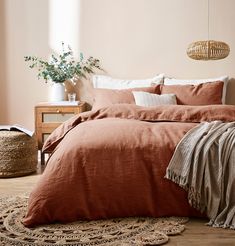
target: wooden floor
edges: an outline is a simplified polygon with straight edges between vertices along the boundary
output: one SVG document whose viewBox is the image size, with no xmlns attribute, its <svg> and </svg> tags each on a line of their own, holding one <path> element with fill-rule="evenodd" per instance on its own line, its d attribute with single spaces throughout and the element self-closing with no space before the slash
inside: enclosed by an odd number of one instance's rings
<svg viewBox="0 0 235 246">
<path fill-rule="evenodd" d="M 210 245 L 217 246 L 235 246 L 235 230 L 228 230 L 217 228 L 212 228 L 205 225 L 206 221 L 201 220 L 191 219 L 189 223 L 186 224 L 186 229 L 181 235 L 170 237 L 170 242 L 166 245 L 173 246 L 206 246 Z M 15 178 L 10 178 L 6 179 L 0 178 L 0 196 L 7 195 L 11 195 L 23 193 L 30 192 L 33 187 L 40 177 L 41 173 L 41 168 L 39 168 L 37 173 L 32 175 L 23 177 Z"/>
</svg>

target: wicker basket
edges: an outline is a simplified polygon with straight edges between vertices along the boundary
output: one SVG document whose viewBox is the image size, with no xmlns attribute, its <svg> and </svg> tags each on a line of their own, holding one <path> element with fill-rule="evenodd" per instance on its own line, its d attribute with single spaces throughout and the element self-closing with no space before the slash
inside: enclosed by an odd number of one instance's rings
<svg viewBox="0 0 235 246">
<path fill-rule="evenodd" d="M 190 44 L 187 50 L 187 55 L 191 58 L 197 60 L 216 60 L 225 58 L 229 55 L 230 49 L 228 45 L 226 43 L 218 41 L 210 40 L 206 40 L 208 41 L 198 41 Z"/>
<path fill-rule="evenodd" d="M 35 138 L 29 136 L 24 133 L 16 131 L 0 131 L 0 177 L 13 177 L 26 175 L 36 171 L 37 165 L 37 148 Z"/>
</svg>

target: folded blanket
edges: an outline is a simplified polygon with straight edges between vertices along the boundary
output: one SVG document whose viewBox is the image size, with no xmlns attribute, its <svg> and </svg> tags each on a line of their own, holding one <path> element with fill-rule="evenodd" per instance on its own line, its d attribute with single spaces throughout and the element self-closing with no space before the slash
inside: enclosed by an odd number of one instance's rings
<svg viewBox="0 0 235 246">
<path fill-rule="evenodd" d="M 188 199 L 190 204 L 201 211 L 206 213 L 210 220 L 208 224 L 217 227 L 221 227 L 235 229 L 235 150 L 234 146 L 235 142 L 235 122 L 223 123 L 220 121 L 215 121 L 213 122 L 204 122 L 190 130 L 184 137 L 177 146 L 166 172 L 166 178 L 178 184 L 186 190 L 188 191 Z"/>
</svg>

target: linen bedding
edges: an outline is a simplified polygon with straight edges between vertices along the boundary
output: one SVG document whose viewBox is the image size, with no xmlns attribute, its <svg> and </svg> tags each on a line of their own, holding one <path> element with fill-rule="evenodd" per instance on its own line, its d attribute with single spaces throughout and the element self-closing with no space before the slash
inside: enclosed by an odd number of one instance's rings
<svg viewBox="0 0 235 246">
<path fill-rule="evenodd" d="M 44 151 L 53 151 L 46 168 L 37 185 L 30 195 L 27 213 L 23 221 L 24 225 L 29 227 L 45 223 L 60 222 L 69 222 L 81 219 L 95 219 L 130 216 L 200 216 L 202 215 L 189 205 L 186 192 L 176 184 L 164 178 L 168 166 L 177 144 L 188 131 L 196 126 L 201 122 L 219 120 L 227 122 L 235 121 L 235 106 L 222 105 L 202 106 L 168 105 L 147 108 L 129 104 L 117 104 L 105 108 L 83 113 L 70 119 L 54 131 L 44 145 Z"/>
</svg>

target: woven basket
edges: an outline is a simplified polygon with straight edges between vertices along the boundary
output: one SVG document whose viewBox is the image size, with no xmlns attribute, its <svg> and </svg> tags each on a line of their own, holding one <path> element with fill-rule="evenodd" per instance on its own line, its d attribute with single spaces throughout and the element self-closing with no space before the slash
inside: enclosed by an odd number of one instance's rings
<svg viewBox="0 0 235 246">
<path fill-rule="evenodd" d="M 229 55 L 230 49 L 228 45 L 226 43 L 218 41 L 210 40 L 206 40 L 208 41 L 199 41 L 192 43 L 188 46 L 187 53 L 188 56 L 193 59 L 198 60 L 216 60 L 225 58 Z"/>
<path fill-rule="evenodd" d="M 16 131 L 0 131 L 0 177 L 13 177 L 26 175 L 36 171 L 37 165 L 37 149 L 36 142 L 35 138 L 29 136 L 24 133 Z"/>
</svg>

